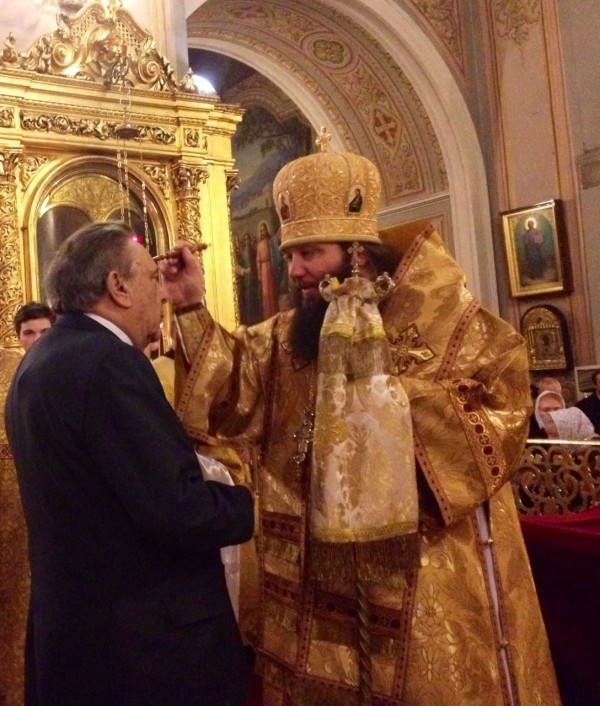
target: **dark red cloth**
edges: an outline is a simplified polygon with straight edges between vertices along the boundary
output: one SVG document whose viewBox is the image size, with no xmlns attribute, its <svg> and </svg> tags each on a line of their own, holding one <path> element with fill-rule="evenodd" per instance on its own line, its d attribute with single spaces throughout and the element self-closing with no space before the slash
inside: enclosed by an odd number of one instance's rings
<svg viewBox="0 0 600 706">
<path fill-rule="evenodd" d="M 590 706 L 600 704 L 600 506 L 574 514 L 543 516 L 521 516 L 521 524 L 529 556 L 563 699 L 565 706 Z"/>
<path fill-rule="evenodd" d="M 260 677 L 254 676 L 251 681 L 248 698 L 246 706 L 262 706 L 262 683 Z"/>
</svg>

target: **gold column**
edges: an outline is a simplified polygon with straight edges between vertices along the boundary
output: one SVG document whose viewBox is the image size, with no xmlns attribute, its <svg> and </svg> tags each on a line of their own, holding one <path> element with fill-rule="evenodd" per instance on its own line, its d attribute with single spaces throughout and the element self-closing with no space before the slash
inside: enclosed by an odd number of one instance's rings
<svg viewBox="0 0 600 706">
<path fill-rule="evenodd" d="M 8 149 L 0 149 L 0 284 L 0 344 L 4 347 L 12 347 L 18 345 L 13 330 L 13 318 L 18 308 L 24 302 L 24 294 L 21 267 L 21 250 L 18 221 L 16 171 L 20 158 L 20 151 Z"/>
<path fill-rule="evenodd" d="M 241 182 L 239 175 L 237 170 L 225 170 L 227 197 L 227 215 L 229 239 L 233 281 L 236 285 L 233 289 L 233 297 L 235 321 L 236 328 L 240 323 L 240 313 L 236 274 L 237 260 L 233 245 L 233 236 L 231 222 L 231 195 L 234 189 L 238 188 Z"/>
<path fill-rule="evenodd" d="M 200 245 L 202 238 L 200 222 L 200 199 L 199 188 L 200 184 L 205 182 L 209 175 L 205 168 L 195 165 L 190 165 L 180 162 L 172 169 L 172 176 L 177 210 L 178 232 L 178 238 L 187 240 Z"/>
</svg>

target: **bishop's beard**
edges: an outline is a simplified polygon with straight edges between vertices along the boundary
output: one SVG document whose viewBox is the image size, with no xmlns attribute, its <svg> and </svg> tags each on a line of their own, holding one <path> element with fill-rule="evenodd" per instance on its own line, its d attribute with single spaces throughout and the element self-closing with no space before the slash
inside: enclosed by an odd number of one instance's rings
<svg viewBox="0 0 600 706">
<path fill-rule="evenodd" d="M 329 303 L 320 296 L 314 298 L 304 299 L 300 288 L 293 286 L 291 294 L 294 307 L 294 313 L 290 333 L 290 344 L 294 357 L 309 361 L 318 359 L 320 333 Z M 351 274 L 350 258 L 337 272 L 331 274 L 341 282 Z"/>
</svg>

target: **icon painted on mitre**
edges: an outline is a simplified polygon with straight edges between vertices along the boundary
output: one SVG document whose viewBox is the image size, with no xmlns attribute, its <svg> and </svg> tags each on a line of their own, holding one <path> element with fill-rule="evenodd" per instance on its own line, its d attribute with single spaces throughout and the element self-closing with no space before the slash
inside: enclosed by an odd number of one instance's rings
<svg viewBox="0 0 600 706">
<path fill-rule="evenodd" d="M 363 203 L 363 193 L 361 187 L 355 187 L 351 192 L 350 199 L 348 205 L 348 211 L 351 213 L 360 213 Z"/>
<path fill-rule="evenodd" d="M 281 220 L 284 221 L 289 220 L 290 216 L 290 208 L 286 198 L 285 194 L 280 194 L 279 201 L 280 199 L 279 211 Z"/>
</svg>

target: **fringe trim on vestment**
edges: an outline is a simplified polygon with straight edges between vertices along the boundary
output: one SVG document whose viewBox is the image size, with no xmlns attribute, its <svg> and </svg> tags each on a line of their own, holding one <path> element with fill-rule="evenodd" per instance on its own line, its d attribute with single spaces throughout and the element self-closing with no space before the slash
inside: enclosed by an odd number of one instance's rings
<svg viewBox="0 0 600 706">
<path fill-rule="evenodd" d="M 419 567 L 420 560 L 420 542 L 418 533 L 412 533 L 391 539 L 371 542 L 335 543 L 311 541 L 310 550 L 310 573 L 325 589 L 334 593 L 345 593 L 358 579 L 366 582 L 383 583 L 397 587 L 406 585 L 402 573 Z"/>
</svg>

